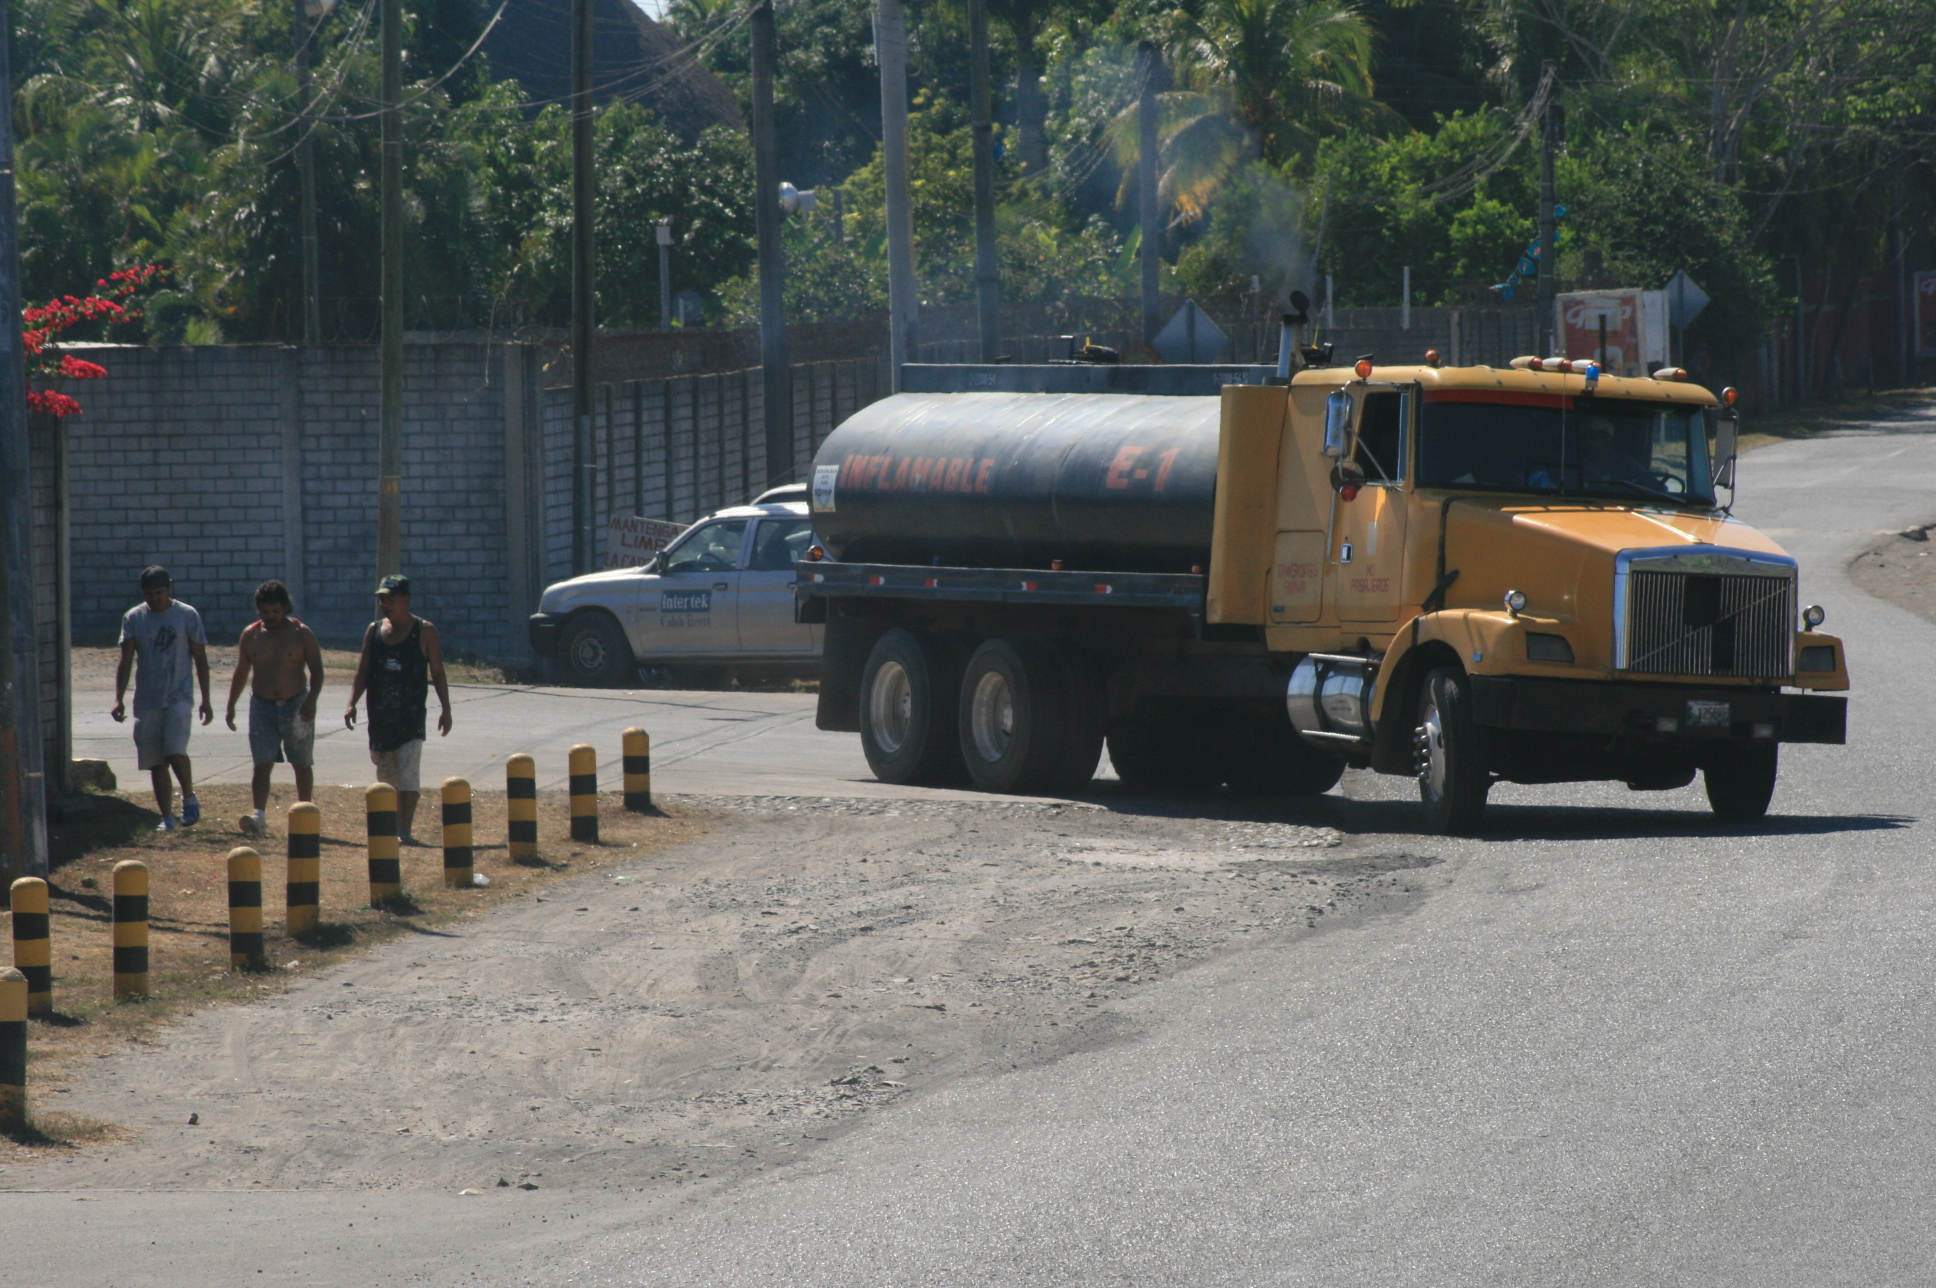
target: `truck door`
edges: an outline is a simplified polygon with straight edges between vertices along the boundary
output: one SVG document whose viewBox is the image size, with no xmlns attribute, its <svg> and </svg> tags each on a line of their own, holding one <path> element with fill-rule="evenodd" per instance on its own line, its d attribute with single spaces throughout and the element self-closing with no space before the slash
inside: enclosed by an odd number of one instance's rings
<svg viewBox="0 0 1936 1288">
<path fill-rule="evenodd" d="M 696 653 L 731 653 L 736 649 L 738 633 L 738 595 L 748 519 L 738 518 L 709 522 L 688 532 L 661 557 L 658 576 L 650 581 L 641 599 L 639 628 L 633 640 L 635 655 L 645 659 Z"/>
<path fill-rule="evenodd" d="M 1367 484 L 1348 502 L 1339 497 L 1334 509 L 1331 549 L 1337 611 L 1342 622 L 1395 623 L 1402 611 L 1407 513 L 1403 491 L 1408 477 L 1412 411 L 1416 401 L 1411 387 L 1371 385 L 1361 393 L 1352 458 L 1363 471 Z"/>
<path fill-rule="evenodd" d="M 818 648 L 818 627 L 795 622 L 795 566 L 812 540 L 811 521 L 804 517 L 763 518 L 755 528 L 751 558 L 741 578 L 738 624 L 740 649 L 745 653 L 762 655 L 811 654 Z"/>
</svg>

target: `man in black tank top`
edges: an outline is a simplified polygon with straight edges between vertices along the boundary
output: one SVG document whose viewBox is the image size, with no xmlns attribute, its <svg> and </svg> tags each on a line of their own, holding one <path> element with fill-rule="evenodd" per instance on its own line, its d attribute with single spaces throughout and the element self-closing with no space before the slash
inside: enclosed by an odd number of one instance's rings
<svg viewBox="0 0 1936 1288">
<path fill-rule="evenodd" d="M 367 692 L 368 737 L 379 780 L 392 786 L 398 793 L 398 827 L 401 843 L 417 844 L 410 831 L 420 796 L 420 752 L 426 736 L 425 714 L 429 686 L 434 683 L 442 708 L 438 724 L 440 735 L 447 735 L 453 723 L 439 636 L 435 625 L 410 613 L 410 580 L 397 574 L 382 579 L 376 593 L 383 616 L 368 626 L 345 714 L 346 727 L 355 728 L 358 699 Z"/>
</svg>

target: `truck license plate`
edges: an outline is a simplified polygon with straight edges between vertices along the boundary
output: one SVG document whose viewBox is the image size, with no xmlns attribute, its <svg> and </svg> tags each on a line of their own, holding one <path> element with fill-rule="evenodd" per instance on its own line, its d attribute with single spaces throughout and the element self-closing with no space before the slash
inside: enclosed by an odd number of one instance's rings
<svg viewBox="0 0 1936 1288">
<path fill-rule="evenodd" d="M 1685 727 L 1693 729 L 1706 729 L 1727 728 L 1731 723 L 1731 710 L 1729 702 L 1710 700 L 1687 700 L 1684 721 Z"/>
</svg>

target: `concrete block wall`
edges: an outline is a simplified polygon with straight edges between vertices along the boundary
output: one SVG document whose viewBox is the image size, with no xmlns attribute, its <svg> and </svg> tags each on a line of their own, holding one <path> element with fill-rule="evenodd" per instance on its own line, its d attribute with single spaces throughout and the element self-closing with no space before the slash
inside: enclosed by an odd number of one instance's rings
<svg viewBox="0 0 1936 1288">
<path fill-rule="evenodd" d="M 354 646 L 374 611 L 380 372 L 375 348 L 291 349 L 246 346 L 108 351 L 97 355 L 111 375 L 87 390 L 86 414 L 70 422 L 69 459 L 73 634 L 77 643 L 113 643 L 120 614 L 139 598 L 135 578 L 147 562 L 170 567 L 181 598 L 197 606 L 224 660 L 253 613 L 253 588 L 271 576 L 289 583 L 300 615 L 329 646 Z M 506 434 L 501 345 L 406 345 L 402 536 L 405 570 L 416 581 L 415 607 L 439 624 L 453 650 L 485 657 L 517 657 L 528 606 L 506 604 L 504 504 Z"/>
</svg>

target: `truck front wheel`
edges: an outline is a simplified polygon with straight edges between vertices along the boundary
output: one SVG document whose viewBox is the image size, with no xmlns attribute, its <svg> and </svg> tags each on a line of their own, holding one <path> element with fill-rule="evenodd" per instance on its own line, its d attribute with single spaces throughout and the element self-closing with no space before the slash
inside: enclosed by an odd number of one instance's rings
<svg viewBox="0 0 1936 1288">
<path fill-rule="evenodd" d="M 859 697 L 859 726 L 864 753 L 878 781 L 896 784 L 939 782 L 959 774 L 960 764 L 956 730 L 955 677 L 941 650 L 927 645 L 911 631 L 897 628 L 882 635 L 874 644 L 864 668 Z"/>
<path fill-rule="evenodd" d="M 1713 812 L 1720 819 L 1731 822 L 1751 822 L 1765 816 L 1773 793 L 1778 770 L 1778 747 L 1772 743 L 1743 747 L 1726 761 L 1710 764 L 1703 769 L 1704 786 Z"/>
<path fill-rule="evenodd" d="M 969 658 L 963 673 L 958 712 L 960 749 L 969 775 L 977 789 L 994 792 L 1036 792 L 1053 784 L 1065 763 L 1064 696 L 1057 689 L 1062 676 L 1060 661 L 1052 651 L 1028 641 L 997 638 L 984 641 Z"/>
<path fill-rule="evenodd" d="M 1484 810 L 1491 780 L 1483 730 L 1472 717 L 1469 687 L 1462 671 L 1444 666 L 1429 673 L 1420 692 L 1414 747 L 1420 795 L 1430 829 L 1441 833 L 1460 834 L 1476 831 Z"/>
</svg>

